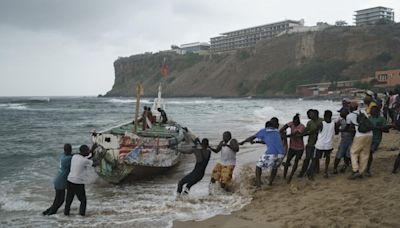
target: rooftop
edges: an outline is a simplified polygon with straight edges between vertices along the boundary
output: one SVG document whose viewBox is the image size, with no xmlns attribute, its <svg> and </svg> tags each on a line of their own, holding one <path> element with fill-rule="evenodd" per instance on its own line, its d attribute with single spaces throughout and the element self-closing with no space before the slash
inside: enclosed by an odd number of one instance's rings
<svg viewBox="0 0 400 228">
<path fill-rule="evenodd" d="M 374 7 L 360 10 L 355 11 L 355 12 L 359 12 L 371 10 L 376 9 L 385 9 L 394 10 L 391 8 L 379 6 L 378 7 Z"/>
</svg>

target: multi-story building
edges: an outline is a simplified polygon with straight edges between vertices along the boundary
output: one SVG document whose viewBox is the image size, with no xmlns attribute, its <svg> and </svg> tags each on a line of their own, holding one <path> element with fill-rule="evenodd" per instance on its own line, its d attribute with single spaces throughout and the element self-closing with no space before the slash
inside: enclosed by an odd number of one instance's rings
<svg viewBox="0 0 400 228">
<path fill-rule="evenodd" d="M 379 6 L 381 7 L 377 7 L 360 10 L 356 11 L 355 18 L 355 22 L 356 26 L 365 25 L 371 25 L 375 24 L 380 21 L 385 20 L 391 21 L 394 22 L 394 10 L 390 8 Z"/>
<path fill-rule="evenodd" d="M 295 27 L 304 26 L 304 20 L 294 21 L 296 20 L 286 20 L 284 21 L 268 24 L 252 27 L 242 29 L 229 32 L 222 33 L 221 36 L 211 38 L 210 41 L 211 46 L 209 50 L 213 53 L 227 52 L 236 50 L 241 48 L 250 47 L 254 47 L 257 41 L 274 37 L 280 34 L 287 32 Z"/>
</svg>

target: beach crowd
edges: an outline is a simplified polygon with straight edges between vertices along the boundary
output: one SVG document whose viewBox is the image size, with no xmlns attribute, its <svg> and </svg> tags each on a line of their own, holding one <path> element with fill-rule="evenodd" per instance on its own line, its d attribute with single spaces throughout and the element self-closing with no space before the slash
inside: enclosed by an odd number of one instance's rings
<svg viewBox="0 0 400 228">
<path fill-rule="evenodd" d="M 378 150 L 383 134 L 391 129 L 400 130 L 400 89 L 385 94 L 383 99 L 379 98 L 375 92 L 367 91 L 363 100 L 364 107 L 357 102 L 346 98 L 342 100 L 342 107 L 337 111 L 340 117 L 333 119 L 333 110 L 325 110 L 321 119 L 319 110 L 309 109 L 306 114 L 309 119 L 305 126 L 300 120 L 300 114 L 296 113 L 291 121 L 281 126 L 277 117 L 272 118 L 266 122 L 264 127 L 254 134 L 241 141 L 233 138 L 231 132 L 225 131 L 219 144 L 215 147 L 210 146 L 208 138 L 193 138 L 194 147 L 190 150 L 182 153 L 194 154 L 196 161 L 194 169 L 178 182 L 177 193 L 177 200 L 189 193 L 191 187 L 203 179 L 205 171 L 210 159 L 211 153 L 220 153 L 220 159 L 213 169 L 210 181 L 210 195 L 215 187 L 219 187 L 225 190 L 230 190 L 233 174 L 236 164 L 236 156 L 241 146 L 247 143 L 258 143 L 265 144 L 266 148 L 256 163 L 255 176 L 255 186 L 258 188 L 262 186 L 261 176 L 263 170 L 270 170 L 268 185 L 272 185 L 274 180 L 277 175 L 279 167 L 283 165 L 283 178 L 290 184 L 305 153 L 304 159 L 297 175 L 298 178 L 307 177 L 311 182 L 320 171 L 320 160 L 325 159 L 323 174 L 324 178 L 351 170 L 350 180 L 371 176 L 374 153 Z M 86 213 L 86 203 L 85 182 L 88 170 L 93 166 L 98 165 L 90 159 L 97 145 L 95 143 L 91 149 L 83 144 L 79 149 L 79 154 L 72 155 L 72 148 L 70 144 L 64 144 L 64 152 L 60 158 L 60 168 L 54 180 L 55 197 L 52 205 L 41 214 L 46 215 L 55 214 L 65 201 L 64 215 L 69 215 L 71 203 L 76 195 L 80 202 L 79 213 L 83 217 Z M 151 110 L 145 106 L 142 116 L 144 129 L 151 127 L 155 122 Z M 333 150 L 333 139 L 335 134 L 340 134 L 340 142 L 335 154 L 333 164 L 333 171 L 329 172 L 330 161 Z M 392 173 L 396 173 L 400 165 L 400 152 L 394 162 Z M 160 109 L 163 124 L 168 121 L 167 116 L 164 110 Z M 308 136 L 306 145 L 303 141 Z M 343 160 L 342 167 L 338 167 Z"/>
<path fill-rule="evenodd" d="M 188 194 L 191 187 L 203 178 L 210 156 L 211 152 L 220 153 L 220 160 L 213 169 L 210 182 L 211 190 L 217 181 L 221 188 L 228 190 L 231 183 L 236 163 L 236 155 L 240 146 L 246 143 L 261 143 L 266 145 L 265 151 L 256 162 L 255 187 L 262 187 L 261 177 L 262 171 L 267 169 L 271 171 L 268 180 L 268 185 L 272 184 L 278 172 L 278 168 L 283 164 L 283 178 L 290 184 L 305 152 L 305 157 L 297 177 L 301 178 L 306 176 L 309 180 L 314 181 L 314 176 L 320 172 L 320 160 L 325 158 L 325 165 L 323 169 L 323 177 L 327 178 L 331 175 L 335 175 L 339 173 L 344 173 L 350 168 L 352 172 L 348 179 L 353 180 L 365 177 L 370 177 L 372 172 L 373 156 L 378 149 L 382 139 L 383 133 L 387 133 L 391 129 L 400 129 L 400 90 L 384 93 L 384 99 L 380 98 L 373 91 L 367 91 L 362 102 L 353 101 L 344 97 L 342 101 L 342 107 L 338 111 L 339 117 L 334 120 L 332 110 L 325 110 L 322 119 L 318 110 L 309 109 L 306 114 L 309 120 L 304 126 L 301 122 L 299 113 L 295 114 L 292 120 L 281 127 L 278 118 L 274 117 L 267 121 L 262 129 L 240 142 L 232 137 L 231 132 L 227 131 L 223 133 L 222 140 L 215 149 L 211 147 L 207 139 L 202 139 L 201 148 L 192 150 L 196 157 L 196 164 L 194 170 L 178 182 L 177 198 L 184 194 Z M 333 172 L 328 172 L 332 153 L 334 149 L 333 144 L 333 137 L 340 133 L 340 142 L 335 154 L 333 164 Z M 400 165 L 400 152 L 394 162 L 392 173 L 396 173 Z M 305 145 L 304 141 L 306 135 L 308 139 Z M 341 161 L 343 161 L 343 165 L 339 168 Z M 288 144 L 286 138 L 290 139 Z"/>
</svg>

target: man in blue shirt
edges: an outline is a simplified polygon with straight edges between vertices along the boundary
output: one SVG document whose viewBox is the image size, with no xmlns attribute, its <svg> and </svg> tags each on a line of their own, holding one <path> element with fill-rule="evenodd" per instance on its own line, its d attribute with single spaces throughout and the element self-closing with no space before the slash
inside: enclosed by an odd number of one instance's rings
<svg viewBox="0 0 400 228">
<path fill-rule="evenodd" d="M 267 148 L 265 152 L 261 156 L 258 161 L 256 165 L 256 186 L 259 187 L 261 186 L 261 179 L 262 169 L 272 168 L 271 173 L 269 180 L 269 185 L 271 185 L 277 173 L 277 171 L 283 160 L 284 156 L 284 149 L 280 134 L 278 129 L 279 125 L 278 121 L 272 121 L 273 120 L 266 122 L 265 127 L 259 131 L 254 135 L 241 142 L 240 145 L 242 145 L 246 142 L 254 143 L 254 141 L 256 138 L 261 140 L 261 143 L 266 144 Z"/>
<path fill-rule="evenodd" d="M 65 144 L 64 147 L 64 154 L 60 156 L 60 167 L 57 174 L 54 179 L 53 183 L 54 183 L 55 192 L 56 192 L 54 201 L 52 205 L 46 210 L 41 213 L 44 215 L 49 215 L 56 214 L 58 209 L 64 203 L 65 199 L 65 192 L 67 181 L 67 177 L 70 171 L 71 160 L 72 156 L 71 154 L 72 150 L 71 144 Z"/>
</svg>

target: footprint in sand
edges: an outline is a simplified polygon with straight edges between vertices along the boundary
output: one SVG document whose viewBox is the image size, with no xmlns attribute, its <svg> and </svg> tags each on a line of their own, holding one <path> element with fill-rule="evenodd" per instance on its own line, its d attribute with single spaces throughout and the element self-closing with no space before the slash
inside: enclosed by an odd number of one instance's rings
<svg viewBox="0 0 400 228">
<path fill-rule="evenodd" d="M 291 194 L 295 194 L 299 191 L 298 187 L 292 184 L 292 185 L 289 186 L 289 191 Z"/>
</svg>

